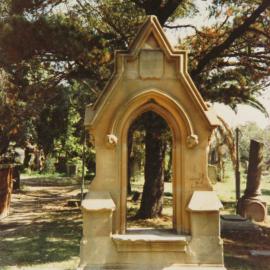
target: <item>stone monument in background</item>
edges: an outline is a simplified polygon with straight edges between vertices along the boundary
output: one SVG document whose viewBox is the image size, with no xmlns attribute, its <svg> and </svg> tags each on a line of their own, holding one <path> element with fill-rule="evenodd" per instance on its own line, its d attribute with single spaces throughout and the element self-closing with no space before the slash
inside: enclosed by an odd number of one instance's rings
<svg viewBox="0 0 270 270">
<path fill-rule="evenodd" d="M 251 140 L 250 145 L 249 162 L 248 167 L 247 182 L 246 189 L 243 195 L 238 202 L 237 207 L 237 211 L 241 216 L 260 222 L 265 220 L 267 215 L 267 211 L 266 202 L 263 202 L 260 197 L 261 193 L 260 187 L 261 181 L 261 175 L 263 163 L 263 147 L 264 147 L 263 143 L 258 142 L 254 140 Z"/>
</svg>

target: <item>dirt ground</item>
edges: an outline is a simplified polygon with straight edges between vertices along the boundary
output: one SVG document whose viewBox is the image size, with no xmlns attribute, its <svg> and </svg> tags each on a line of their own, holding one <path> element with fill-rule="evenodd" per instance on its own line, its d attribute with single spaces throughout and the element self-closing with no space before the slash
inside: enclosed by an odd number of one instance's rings
<svg viewBox="0 0 270 270">
<path fill-rule="evenodd" d="M 81 236 L 81 213 L 79 207 L 72 207 L 67 205 L 67 202 L 79 193 L 79 186 L 77 182 L 71 183 L 62 179 L 33 179 L 29 178 L 22 180 L 23 187 L 20 192 L 13 194 L 10 214 L 7 218 L 0 220 L 0 270 L 4 270 L 23 269 L 27 270 L 40 269 L 53 269 L 62 270 L 75 269 L 79 261 L 79 243 Z M 232 220 L 228 218 L 221 218 L 222 222 L 222 236 L 224 241 L 225 265 L 228 270 L 254 270 L 261 270 L 270 269 L 270 222 L 263 224 L 255 224 L 248 221 L 244 221 Z M 255 256 L 251 254 L 253 250 L 262 251 L 269 251 L 269 255 L 265 254 Z"/>
<path fill-rule="evenodd" d="M 52 179 L 30 179 L 22 179 L 22 187 L 21 191 L 12 195 L 11 210 L 9 216 L 0 221 L 0 270 L 21 269 L 75 269 L 78 264 L 79 256 L 79 243 L 81 236 L 81 210 L 77 207 L 68 207 L 66 202 L 79 193 L 79 188 L 78 184 L 68 184 L 63 180 L 55 181 Z"/>
<path fill-rule="evenodd" d="M 222 236 L 224 243 L 224 253 L 225 265 L 228 270 L 232 269 L 251 270 L 266 270 L 270 269 L 270 223 L 269 218 L 266 223 L 258 223 L 256 224 L 249 221 L 227 221 L 221 218 L 222 230 Z"/>
</svg>

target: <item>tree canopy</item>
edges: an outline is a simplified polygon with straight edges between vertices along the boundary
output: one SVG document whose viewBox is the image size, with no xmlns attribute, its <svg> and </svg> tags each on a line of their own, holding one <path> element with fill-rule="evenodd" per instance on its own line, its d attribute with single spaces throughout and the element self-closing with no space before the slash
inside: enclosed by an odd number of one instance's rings
<svg viewBox="0 0 270 270">
<path fill-rule="evenodd" d="M 234 107 L 239 103 L 250 104 L 263 111 L 263 107 L 255 98 L 269 83 L 270 67 L 270 0 L 243 1 L 221 0 L 208 0 L 208 17 L 213 23 L 196 27 L 192 25 L 182 25 L 180 19 L 198 15 L 202 12 L 197 8 L 200 1 L 184 0 L 151 1 L 147 0 L 38 0 L 2 0 L 0 4 L 0 135 L 1 144 L 0 152 L 4 152 L 10 139 L 22 143 L 29 134 L 36 136 L 38 142 L 44 145 L 40 131 L 49 128 L 51 122 L 63 123 L 57 127 L 62 131 L 58 134 L 51 134 L 50 145 L 68 130 L 68 123 L 75 111 L 81 116 L 73 121 L 73 133 L 81 136 L 77 131 L 81 125 L 85 105 L 95 100 L 111 75 L 113 67 L 113 52 L 117 49 L 126 49 L 146 15 L 155 14 L 164 28 L 180 31 L 184 28 L 190 28 L 193 32 L 181 40 L 177 47 L 190 50 L 189 71 L 205 100 L 222 102 Z M 58 120 L 54 118 L 55 113 L 59 116 Z"/>
</svg>

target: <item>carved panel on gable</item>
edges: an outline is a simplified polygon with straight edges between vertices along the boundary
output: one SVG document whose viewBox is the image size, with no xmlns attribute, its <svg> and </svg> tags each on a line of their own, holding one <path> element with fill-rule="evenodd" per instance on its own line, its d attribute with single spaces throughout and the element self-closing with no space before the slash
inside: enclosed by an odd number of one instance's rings
<svg viewBox="0 0 270 270">
<path fill-rule="evenodd" d="M 139 73 L 141 78 L 144 79 L 159 79 L 163 76 L 164 70 L 164 55 L 162 51 L 160 50 L 141 50 L 140 55 L 139 62 L 140 60 L 139 67 Z"/>
</svg>

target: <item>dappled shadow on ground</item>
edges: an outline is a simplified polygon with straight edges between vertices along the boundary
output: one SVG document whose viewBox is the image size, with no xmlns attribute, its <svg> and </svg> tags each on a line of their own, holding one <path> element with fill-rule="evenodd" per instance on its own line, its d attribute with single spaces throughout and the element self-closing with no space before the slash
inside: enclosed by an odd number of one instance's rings
<svg viewBox="0 0 270 270">
<path fill-rule="evenodd" d="M 39 222 L 37 221 L 33 224 L 24 225 L 24 228 L 16 229 L 12 230 L 3 237 L 0 241 L 0 248 L 1 252 L 0 265 L 15 265 L 36 264 L 66 260 L 73 256 L 78 256 L 79 252 L 79 244 L 81 225 L 76 214 L 69 211 L 62 211 L 58 214 L 63 216 L 64 218 L 52 217 L 52 220 L 47 221 L 43 220 Z M 73 218 L 65 218 L 69 216 Z"/>
<path fill-rule="evenodd" d="M 141 196 L 138 196 L 138 200 L 134 200 L 135 191 L 127 199 L 127 228 L 145 228 L 168 229 L 172 229 L 173 227 L 173 221 L 172 219 L 173 211 L 172 207 L 173 203 L 172 193 L 170 192 L 166 192 L 164 193 L 162 214 L 159 216 L 155 218 L 150 218 L 146 219 L 140 218 L 137 216 L 141 203 Z"/>
<path fill-rule="evenodd" d="M 230 270 L 231 269 L 262 270 L 266 270 L 270 269 L 270 256 L 252 256 L 250 252 L 252 250 L 270 250 L 270 227 L 264 226 L 258 226 L 256 230 L 233 230 L 222 232 L 222 237 L 224 240 L 225 264 L 226 268 Z"/>
<path fill-rule="evenodd" d="M 59 262 L 67 260 L 73 257 L 79 256 L 79 243 L 81 236 L 81 213 L 79 209 L 67 207 L 67 200 L 72 197 L 69 192 L 74 191 L 74 187 L 70 186 L 60 188 L 56 187 L 45 187 L 43 186 L 31 188 L 30 184 L 26 180 L 27 191 L 22 193 L 14 194 L 11 205 L 11 214 L 5 219 L 0 221 L 0 269 L 2 267 L 15 265 L 20 266 L 33 265 L 54 262 Z"/>
</svg>

